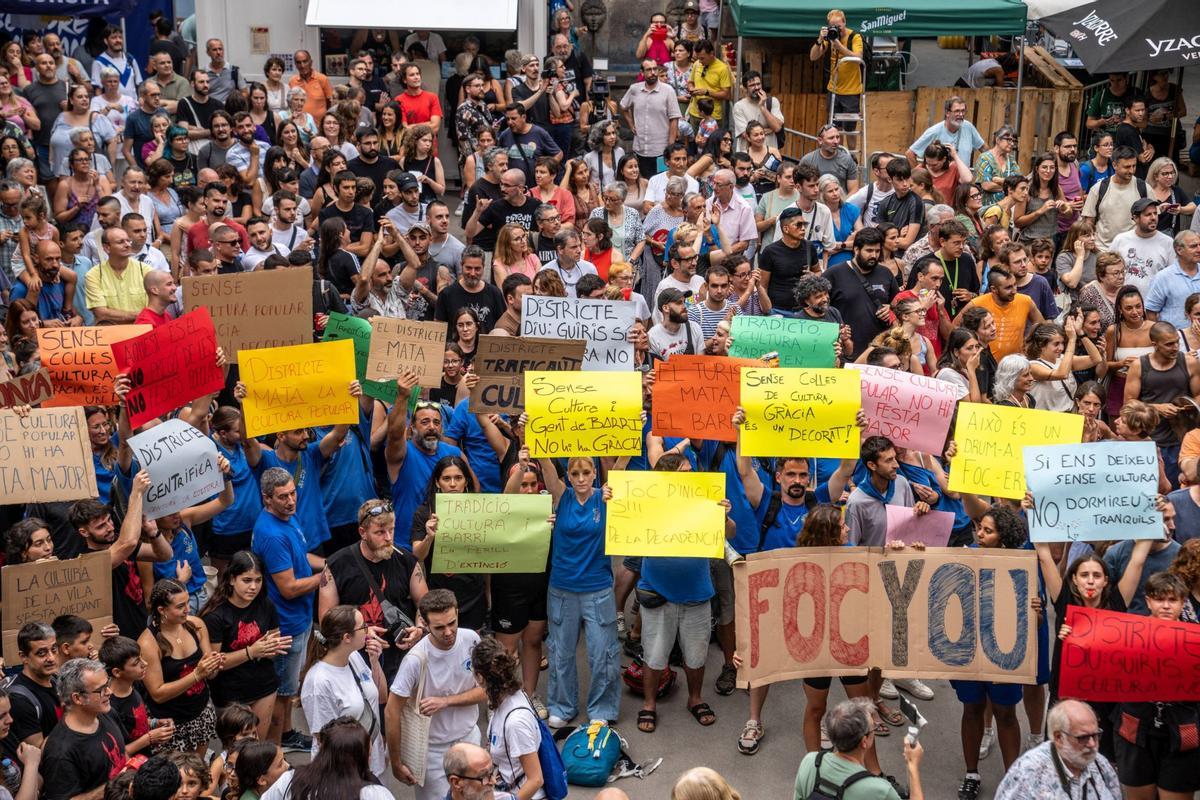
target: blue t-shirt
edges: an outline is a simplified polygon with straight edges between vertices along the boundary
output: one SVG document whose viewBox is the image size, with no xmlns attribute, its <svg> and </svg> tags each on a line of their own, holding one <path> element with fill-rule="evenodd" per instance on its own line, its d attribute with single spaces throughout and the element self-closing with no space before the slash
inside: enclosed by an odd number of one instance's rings
<svg viewBox="0 0 1200 800">
<path fill-rule="evenodd" d="M 574 490 L 568 486 L 558 503 L 552 540 L 549 584 L 557 589 L 579 593 L 599 591 L 612 585 L 611 561 L 605 554 L 606 509 L 599 490 L 594 491 L 585 503 L 578 502 Z"/>
<path fill-rule="evenodd" d="M 314 551 L 332 537 L 325 514 L 320 483 L 320 472 L 326 461 L 320 450 L 320 440 L 309 444 L 300 454 L 296 462 L 285 462 L 271 449 L 263 448 L 262 455 L 256 471 L 259 476 L 267 469 L 279 466 L 293 476 L 297 494 L 297 506 L 294 518 L 303 533 L 307 551 Z"/>
<path fill-rule="evenodd" d="M 685 604 L 694 604 L 710 600 L 714 594 L 709 559 L 690 557 L 647 557 L 642 559 L 642 568 L 638 585 L 641 589 L 656 592 L 672 603 Z"/>
<path fill-rule="evenodd" d="M 900 463 L 899 468 L 900 474 L 904 475 L 911 484 L 920 483 L 938 492 L 938 502 L 931 508 L 935 510 L 953 513 L 955 516 L 952 531 L 961 531 L 971 528 L 972 520 L 966 512 L 961 498 L 952 498 L 942 491 L 933 472 L 921 466 L 904 463 Z"/>
<path fill-rule="evenodd" d="M 117 474 L 115 469 L 111 469 L 104 466 L 100 455 L 93 451 L 93 461 L 98 493 L 98 499 L 103 503 L 107 505 L 112 502 L 111 497 L 112 484 Z"/>
<path fill-rule="evenodd" d="M 376 496 L 369 445 L 371 420 L 360 408 L 358 425 L 351 426 L 344 442 L 330 458 L 321 472 L 321 485 L 324 513 L 330 528 L 357 523 L 357 513 L 362 504 Z M 322 438 L 333 428 L 321 427 L 316 429 L 318 438 Z"/>
<path fill-rule="evenodd" d="M 778 549 L 795 547 L 797 538 L 802 529 L 809 510 L 807 504 L 789 505 L 781 502 L 779 512 L 772 524 L 762 536 L 762 552 Z M 773 493 L 764 489 L 764 494 L 755 513 L 761 527 L 766 520 Z M 823 483 L 817 487 L 814 493 L 816 502 L 820 504 L 831 504 L 828 483 Z"/>
<path fill-rule="evenodd" d="M 484 493 L 500 493 L 503 489 L 501 478 L 501 465 L 474 413 L 469 410 L 469 398 L 464 398 L 455 406 L 448 425 L 444 431 L 444 437 L 457 441 L 467 457 Z"/>
<path fill-rule="evenodd" d="M 651 469 L 648 459 L 646 440 L 652 429 L 652 421 L 648 418 L 643 424 L 641 440 L 641 454 L 631 457 L 626 468 L 629 471 L 647 471 Z"/>
<path fill-rule="evenodd" d="M 1167 570 L 1174 561 L 1182 546 L 1176 541 L 1171 541 L 1163 549 L 1156 549 L 1152 546 L 1151 551 L 1147 554 L 1138 586 L 1134 596 L 1128 605 L 1128 613 L 1144 615 L 1148 614 L 1148 607 L 1145 601 L 1144 588 L 1145 581 L 1150 575 Z M 1115 544 L 1104 553 L 1104 560 L 1108 567 L 1114 583 L 1119 582 L 1129 564 L 1135 542 L 1130 539 Z"/>
<path fill-rule="evenodd" d="M 248 464 L 243 450 L 240 446 L 228 450 L 213 436 L 214 443 L 219 454 L 223 455 L 230 463 L 234 495 L 233 503 L 214 517 L 212 523 L 214 535 L 225 536 L 245 533 L 251 531 L 262 508 L 261 491 L 253 473 Z"/>
<path fill-rule="evenodd" d="M 428 490 L 429 481 L 434 467 L 441 458 L 448 456 L 461 456 L 461 450 L 457 447 L 439 441 L 436 452 L 428 454 L 410 440 L 407 444 L 406 456 L 396 478 L 392 486 L 392 501 L 395 517 L 395 530 L 394 539 L 396 544 L 411 551 L 411 529 L 414 512 L 423 503 Z"/>
<path fill-rule="evenodd" d="M 186 586 L 188 593 L 193 595 L 198 593 L 203 587 L 206 581 L 206 577 L 197 544 L 191 531 L 184 525 L 176 533 L 171 543 L 173 554 L 171 561 L 153 564 L 153 572 L 156 580 L 171 579 L 176 579 L 177 562 L 187 561 L 191 568 L 191 577 Z"/>
<path fill-rule="evenodd" d="M 53 284 L 43 283 L 39 296 L 37 306 L 39 317 L 43 320 L 62 320 L 65 303 L 65 286 L 60 282 Z M 28 294 L 28 287 L 20 280 L 14 282 L 13 288 L 10 295 L 10 301 L 27 298 Z"/>
<path fill-rule="evenodd" d="M 279 616 L 281 633 L 285 635 L 298 635 L 304 633 L 312 623 L 314 591 L 290 600 L 285 599 L 271 576 L 291 569 L 296 580 L 311 577 L 313 573 L 308 561 L 304 534 L 299 527 L 295 515 L 285 523 L 264 509 L 260 514 L 253 528 L 252 551 L 261 558 L 268 573 L 265 582 L 269 598 L 275 606 Z"/>
</svg>

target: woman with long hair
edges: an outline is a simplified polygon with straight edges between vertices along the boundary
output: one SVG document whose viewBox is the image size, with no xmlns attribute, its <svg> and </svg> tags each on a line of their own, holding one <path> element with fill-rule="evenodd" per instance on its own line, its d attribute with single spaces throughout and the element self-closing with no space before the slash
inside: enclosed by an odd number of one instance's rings
<svg viewBox="0 0 1200 800">
<path fill-rule="evenodd" d="M 1114 305 L 1116 320 L 1105 332 L 1105 342 L 1107 362 L 1107 369 L 1110 373 L 1106 411 L 1110 418 L 1118 416 L 1124 404 L 1124 389 L 1129 367 L 1138 359 L 1153 352 L 1153 345 L 1149 334 L 1154 322 L 1146 318 L 1142 295 L 1136 287 L 1127 284 L 1116 291 Z M 1098 259 L 1098 269 L 1105 258 Z"/>
<path fill-rule="evenodd" d="M 782 156 L 777 148 L 766 144 L 767 130 L 763 124 L 755 119 L 747 123 L 744 135 L 747 143 L 747 153 L 750 157 L 753 169 L 751 180 L 756 197 L 760 198 L 766 193 L 777 187 L 776 173 L 766 167 L 772 160 L 782 164 Z"/>
<path fill-rule="evenodd" d="M 83 410 L 92 454 L 93 465 L 98 491 L 98 500 L 107 504 L 112 502 L 112 486 L 118 471 L 128 472 L 132 462 L 131 451 L 126 448 L 119 451 L 113 439 L 113 423 L 106 408 L 99 406 L 85 406 Z M 10 306 L 9 315 L 11 320 L 14 308 Z M 17 303 L 24 301 L 14 301 L 13 306 Z"/>
<path fill-rule="evenodd" d="M 366 624 L 361 611 L 350 605 L 338 605 L 326 612 L 310 640 L 306 665 L 302 678 L 301 699 L 306 719 L 311 729 L 318 730 L 333 720 L 345 717 L 356 720 L 367 731 L 371 741 L 370 770 L 379 779 L 387 768 L 387 755 L 383 737 L 379 698 L 386 696 L 387 686 L 380 660 L 383 644 L 379 630 Z M 315 760 L 320 751 L 321 741 L 314 736 L 312 754 Z M 365 660 L 360 651 L 367 652 Z"/>
<path fill-rule="evenodd" d="M 571 159 L 568 163 L 563 176 L 561 185 L 571 193 L 575 208 L 575 217 L 569 220 L 563 219 L 562 224 L 579 230 L 595 209 L 601 205 L 599 190 L 593 181 L 593 174 L 590 167 L 581 159 Z"/>
<path fill-rule="evenodd" d="M 539 800 L 546 796 L 542 788 L 544 780 L 538 755 L 542 735 L 536 711 L 522 688 L 522 681 L 518 672 L 518 657 L 499 640 L 488 638 L 479 642 L 472 651 L 471 666 L 476 682 L 486 693 L 490 714 L 487 734 L 492 761 L 499 772 L 498 788 L 512 793 L 520 800 Z M 536 676 L 537 660 L 532 664 Z"/>
<path fill-rule="evenodd" d="M 576 127 L 580 93 L 576 81 L 568 80 L 567 72 L 564 60 L 552 55 L 544 60 L 544 70 L 551 78 L 548 86 L 549 108 L 549 121 L 548 132 L 563 154 L 572 153 L 572 136 Z"/>
<path fill-rule="evenodd" d="M 267 577 L 261 559 L 248 549 L 236 552 L 221 572 L 212 596 L 200 611 L 213 653 L 225 653 L 221 671 L 209 683 L 215 705 L 220 708 L 240 703 L 250 707 L 255 716 L 257 733 L 260 739 L 267 738 L 278 685 L 273 659 L 289 650 L 292 637 L 280 635 L 278 613 L 268 598 L 263 584 Z"/>
<path fill-rule="evenodd" d="M 1094 154 L 1092 158 L 1083 162 L 1079 166 L 1081 191 L 1086 194 L 1094 184 L 1113 175 L 1115 171 L 1112 163 L 1115 141 L 1112 133 L 1102 133 L 1093 142 Z"/>
<path fill-rule="evenodd" d="M 934 190 L 942 196 L 941 202 L 950 203 L 955 197 L 959 186 L 973 183 L 973 175 L 969 166 L 965 164 L 956 149 L 952 149 L 936 138 L 924 151 L 924 167 L 929 174 Z"/>
<path fill-rule="evenodd" d="M 672 789 L 671 800 L 741 800 L 741 795 L 716 771 L 707 767 L 695 767 L 684 773 L 676 782 Z"/>
<path fill-rule="evenodd" d="M 184 212 L 174 185 L 175 181 L 175 168 L 171 162 L 164 158 L 150 164 L 146 172 L 149 187 L 146 194 L 151 200 L 162 231 L 169 237 L 175 222 Z"/>
<path fill-rule="evenodd" d="M 314 736 L 319 750 L 310 762 L 282 775 L 280 797 L 293 800 L 394 800 L 392 793 L 379 783 L 371 768 L 372 746 L 368 733 L 355 718 L 343 716 L 326 723 Z"/>
<path fill-rule="evenodd" d="M 1090 219 L 1078 219 L 1068 228 L 1061 249 L 1055 260 L 1055 268 L 1059 281 L 1066 289 L 1074 304 L 1078 303 L 1082 288 L 1097 278 L 1097 248 L 1094 231 L 1094 225 Z"/>
<path fill-rule="evenodd" d="M 619 145 L 619 128 L 615 120 L 603 120 L 591 127 L 587 137 L 588 151 L 582 158 L 596 177 L 597 185 L 603 186 L 617 175 L 618 167 L 625 155 L 625 151 Z"/>
<path fill-rule="evenodd" d="M 1098 309 L 1100 316 L 1101 330 L 1107 332 L 1116 321 L 1116 297 L 1118 292 L 1125 284 L 1125 265 L 1121 255 L 1111 251 L 1095 254 L 1095 279 L 1084 285 L 1079 291 L 1079 306 L 1092 306 Z M 1091 238 L 1091 248 L 1095 247 L 1093 234 Z"/>
<path fill-rule="evenodd" d="M 1002 195 L 992 204 L 987 206 L 981 214 L 981 218 L 986 225 L 995 225 L 1004 228 L 1011 236 L 1015 217 L 1015 209 L 1027 203 L 1029 195 L 1029 179 L 1020 174 L 1007 176 L 1002 182 Z"/>
<path fill-rule="evenodd" d="M 640 263 L 642 253 L 645 246 L 645 236 L 640 212 L 629 204 L 628 185 L 622 181 L 616 181 L 604 187 L 601 196 L 603 206 L 592 211 L 591 217 L 603 219 L 610 229 L 613 246 L 621 253 L 621 259 L 632 264 Z M 636 169 L 636 157 L 630 154 L 622 162 L 622 171 L 630 164 Z"/>
<path fill-rule="evenodd" d="M 325 152 L 317 178 L 317 187 L 310 201 L 310 207 L 314 222 L 319 219 L 319 212 L 327 204 L 335 203 L 337 196 L 336 190 L 333 184 L 333 179 L 348 168 L 348 159 L 339 151 L 331 148 Z"/>
<path fill-rule="evenodd" d="M 342 217 L 330 217 L 321 222 L 319 233 L 321 247 L 316 266 L 318 276 L 331 282 L 345 300 L 354 289 L 355 276 L 359 274 L 361 265 L 357 255 L 347 249 L 350 243 L 350 231 Z"/>
<path fill-rule="evenodd" d="M 1192 293 L 1186 299 L 1184 305 L 1185 315 L 1189 322 L 1187 327 L 1179 329 L 1181 351 L 1200 357 L 1200 293 Z"/>
<path fill-rule="evenodd" d="M 529 195 L 540 204 L 547 204 L 555 208 L 563 220 L 571 220 L 575 218 L 574 200 L 569 192 L 555 182 L 558 166 L 556 161 L 550 157 L 541 157 L 536 160 L 534 169 L 535 183 L 529 190 Z"/>
<path fill-rule="evenodd" d="M 1077 315 L 1067 316 L 1063 327 L 1051 322 L 1038 323 L 1031 328 L 1025 339 L 1025 355 L 1029 362 L 1034 384 L 1030 391 L 1038 409 L 1062 412 L 1073 411 L 1076 386 L 1074 370 L 1092 368 L 1103 362 L 1104 358 L 1093 342 L 1086 336 L 1080 336 L 1080 321 Z M 1076 345 L 1082 339 L 1087 355 L 1076 355 Z"/>
<path fill-rule="evenodd" d="M 187 589 L 179 582 L 170 579 L 157 582 L 149 595 L 150 626 L 138 637 L 138 644 L 147 666 L 143 682 L 147 692 L 147 707 L 153 717 L 173 719 L 176 727 L 169 748 L 203 753 L 215 735 L 215 714 L 207 683 L 220 672 L 226 656 L 212 649 L 204 622 L 188 613 L 189 599 Z"/>
<path fill-rule="evenodd" d="M 624 186 L 624 190 L 622 201 L 625 206 L 637 212 L 640 220 L 640 213 L 648 185 L 648 179 L 640 175 L 639 163 L 635 153 L 627 153 L 618 161 L 616 178 L 608 184 L 600 184 L 597 180 L 597 185 L 603 190 L 612 185 L 617 184 Z"/>
<path fill-rule="evenodd" d="M 473 135 L 476 145 L 473 151 L 466 154 L 461 172 L 463 187 L 463 194 L 464 200 L 468 189 L 484 176 L 485 153 L 490 149 L 496 146 L 496 138 L 494 130 L 485 123 L 481 122 L 473 130 Z M 456 216 L 461 216 L 461 211 L 456 210 Z"/>
<path fill-rule="evenodd" d="M 408 127 L 405 132 L 403 156 L 399 160 L 402 169 L 416 175 L 421 187 L 421 202 L 427 203 L 439 198 L 445 191 L 445 177 L 441 161 L 435 154 L 435 139 L 433 129 L 424 123 Z"/>
<path fill-rule="evenodd" d="M 1024 202 L 1018 202 L 1013 210 L 1014 223 L 1020 239 L 1029 241 L 1037 239 L 1054 239 L 1058 229 L 1058 217 L 1060 213 L 1067 214 L 1072 210 L 1058 184 L 1059 173 L 1055 153 L 1044 153 L 1034 158 L 1029 190 Z"/>
<path fill-rule="evenodd" d="M 243 744 L 230 753 L 230 759 L 234 764 L 234 778 L 240 793 L 237 800 L 257 800 L 283 776 L 290 772 L 290 766 L 284 756 L 284 752 L 280 746 L 270 741 L 252 741 Z"/>
<path fill-rule="evenodd" d="M 680 106 L 681 114 L 686 116 L 687 107 L 691 99 L 690 92 L 688 88 L 694 55 L 694 44 L 690 41 L 684 40 L 675 42 L 672 52 L 672 60 L 665 64 L 665 72 L 662 78 L 663 83 L 671 87 L 675 94 Z"/>
<path fill-rule="evenodd" d="M 1190 621 L 1200 621 L 1200 540 L 1190 539 L 1184 542 L 1169 570 L 1173 574 L 1180 578 L 1189 589 L 1189 595 L 1185 603 L 1183 618 Z"/>
<path fill-rule="evenodd" d="M 883 240 L 879 264 L 888 269 L 900 284 L 905 283 L 904 266 L 901 258 L 897 256 L 900 246 L 900 229 L 894 224 L 887 222 L 878 222 L 875 227 L 883 234 Z"/>
<path fill-rule="evenodd" d="M 855 205 L 848 203 L 845 191 L 835 176 L 827 174 L 821 176 L 818 181 L 819 201 L 829 209 L 833 222 L 834 245 L 826 250 L 829 255 L 828 265 L 831 266 L 851 260 L 854 233 L 862 228 L 861 213 Z M 789 165 L 785 165 L 780 171 L 780 181 L 782 185 L 783 173 Z"/>
<path fill-rule="evenodd" d="M 978 253 L 985 226 L 980 215 L 982 207 L 983 192 L 975 183 L 964 182 L 959 184 L 954 193 L 953 207 L 956 214 L 955 219 L 964 225 L 968 233 L 966 243 L 974 253 Z"/>
<path fill-rule="evenodd" d="M 253 81 L 248 84 L 247 90 L 248 112 L 256 127 L 255 134 L 255 139 L 269 146 L 274 144 L 277 128 L 277 122 L 273 111 L 270 106 L 268 93 L 264 84 Z"/>
<path fill-rule="evenodd" d="M 1089 381 L 1079 385 L 1076 390 L 1074 399 L 1075 403 L 1074 411 L 1084 417 L 1083 443 L 1088 443 L 1115 439 L 1116 435 L 1102 419 L 1101 414 L 1104 408 L 1105 398 L 1104 390 L 1097 381 Z"/>
<path fill-rule="evenodd" d="M 1010 127 L 1006 125 L 996 130 L 993 134 L 991 147 L 980 154 L 975 166 L 975 181 L 984 192 L 983 202 L 986 207 L 1000 201 L 1006 192 L 1004 186 L 1006 178 L 1020 174 L 1020 168 L 1015 156 L 1016 140 L 1016 132 Z"/>
<path fill-rule="evenodd" d="M 732 155 L 734 151 L 733 136 L 730 131 L 717 130 L 706 141 L 701 153 L 694 162 L 687 170 L 687 174 L 697 180 L 706 196 L 712 196 L 712 177 L 718 169 L 732 169 Z"/>
<path fill-rule="evenodd" d="M 453 343 L 459 347 L 463 360 L 464 368 L 469 368 L 475 356 L 479 342 L 478 338 L 481 332 L 481 322 L 477 312 L 472 306 L 464 306 L 453 316 Z"/>
<path fill-rule="evenodd" d="M 932 342 L 920 332 L 919 327 L 923 324 L 926 312 L 920 300 L 913 298 L 896 301 L 893 308 L 901 330 L 898 336 L 907 338 L 911 355 L 906 369 L 914 374 L 921 375 L 931 375 L 936 368 L 937 355 Z"/>
<path fill-rule="evenodd" d="M 36 517 L 28 517 L 12 526 L 3 537 L 4 545 L 5 566 L 11 566 L 26 563 L 32 563 L 50 558 L 54 555 L 54 544 L 46 522 Z"/>
<path fill-rule="evenodd" d="M 912 168 L 910 177 L 912 192 L 920 198 L 926 209 L 935 204 L 944 204 L 945 198 L 935 186 L 932 175 L 929 170 L 922 166 Z"/>
<path fill-rule="evenodd" d="M 331 151 L 341 152 L 348 161 L 358 157 L 358 150 L 350 140 L 350 135 L 342 118 L 334 109 L 325 113 L 320 122 L 320 134 L 329 140 Z"/>
<path fill-rule="evenodd" d="M 377 127 L 380 137 L 380 154 L 395 158 L 400 157 L 403 152 L 404 129 L 402 112 L 398 104 L 394 101 L 390 101 L 381 109 L 377 113 Z M 464 175 L 469 174 L 464 171 Z"/>
<path fill-rule="evenodd" d="M 581 233 L 581 237 L 584 248 L 583 258 L 596 268 L 598 276 L 603 280 L 607 281 L 610 269 L 614 262 L 621 263 L 621 254 L 613 246 L 611 238 L 611 230 L 604 218 L 594 217 L 587 220 Z"/>
<path fill-rule="evenodd" d="M 23 135 L 31 137 L 40 130 L 41 122 L 31 103 L 22 95 L 14 91 L 14 86 L 8 77 L 0 75 L 0 116 L 17 127 Z"/>
<path fill-rule="evenodd" d="M 1030 393 L 1034 383 L 1028 359 L 1022 354 L 1011 354 L 1002 358 L 997 366 L 992 393 L 992 399 L 995 404 L 1023 408 L 1037 408 L 1036 402 Z"/>
<path fill-rule="evenodd" d="M 5 326 L 11 344 L 14 348 L 24 341 L 30 341 L 37 344 L 37 331 L 41 326 L 41 319 L 37 308 L 32 301 L 24 298 L 11 301 L 5 321 Z"/>
<path fill-rule="evenodd" d="M 437 494 L 479 493 L 475 474 L 461 456 L 445 456 L 434 465 L 423 504 L 414 512 L 411 531 L 413 555 L 424 562 L 429 589 L 448 589 L 454 593 L 459 607 L 460 627 L 479 630 L 487 619 L 487 607 L 484 575 L 474 573 L 435 573 L 432 569 L 438 522 L 435 511 Z"/>
<path fill-rule="evenodd" d="M 798 164 L 788 162 L 781 165 L 776 176 L 775 185 L 771 187 L 760 197 L 755 214 L 756 225 L 760 238 L 760 249 L 771 243 L 775 237 L 775 229 L 780 213 L 786 208 L 796 203 L 799 199 L 799 192 L 796 186 L 796 171 Z M 837 179 L 832 176 L 824 176 L 831 178 L 836 183 Z"/>
<path fill-rule="evenodd" d="M 494 285 L 501 286 L 508 275 L 519 273 L 531 279 L 541 268 L 541 263 L 536 254 L 532 252 L 529 239 L 529 231 L 518 223 L 508 223 L 503 226 L 497 236 L 496 245 L 492 264 Z"/>
<path fill-rule="evenodd" d="M 532 278 L 531 293 L 536 296 L 555 297 L 563 298 L 567 296 L 565 285 L 556 270 L 550 269 L 542 269 Z"/>
</svg>

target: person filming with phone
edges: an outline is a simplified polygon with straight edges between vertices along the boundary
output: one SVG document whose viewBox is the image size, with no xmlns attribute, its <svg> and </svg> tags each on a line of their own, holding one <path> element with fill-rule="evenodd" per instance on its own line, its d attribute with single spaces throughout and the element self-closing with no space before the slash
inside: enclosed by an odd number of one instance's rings
<svg viewBox="0 0 1200 800">
<path fill-rule="evenodd" d="M 827 25 L 820 29 L 816 41 L 810 49 L 810 60 L 819 61 L 828 54 L 829 70 L 828 91 L 834 95 L 834 113 L 860 113 L 860 96 L 863 90 L 861 66 L 857 63 L 845 63 L 841 60 L 848 57 L 863 58 L 864 48 L 862 35 L 848 28 L 844 12 L 834 8 L 827 13 Z M 856 122 L 844 122 L 839 125 L 843 130 L 856 130 Z"/>
<path fill-rule="evenodd" d="M 733 105 L 733 128 L 738 150 L 746 150 L 751 146 L 745 132 L 749 123 L 755 121 L 760 122 L 766 133 L 765 144 L 767 148 L 776 149 L 780 147 L 779 133 L 784 129 L 785 121 L 779 99 L 770 95 L 764 88 L 762 74 L 755 70 L 747 70 L 742 77 L 743 96 Z"/>
</svg>

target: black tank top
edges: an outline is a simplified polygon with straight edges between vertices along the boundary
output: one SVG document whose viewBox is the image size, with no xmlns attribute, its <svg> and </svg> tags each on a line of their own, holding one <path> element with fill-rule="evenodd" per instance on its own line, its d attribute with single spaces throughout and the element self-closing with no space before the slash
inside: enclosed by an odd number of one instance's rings
<svg viewBox="0 0 1200 800">
<path fill-rule="evenodd" d="M 194 719 L 200 715 L 209 702 L 209 690 L 206 681 L 201 680 L 189 687 L 184 693 L 162 703 L 157 703 L 147 696 L 147 705 L 153 716 L 173 719 L 177 725 Z M 164 683 L 171 683 L 185 677 L 193 672 L 202 656 L 199 639 L 188 629 L 184 628 L 193 639 L 196 647 L 192 655 L 179 659 L 164 654 L 160 660 Z M 152 632 L 157 633 L 157 630 L 152 628 Z"/>
<path fill-rule="evenodd" d="M 1166 370 L 1159 370 L 1153 367 L 1149 355 L 1140 356 L 1140 363 L 1142 375 L 1139 400 L 1148 403 L 1172 403 L 1176 397 L 1189 394 L 1189 379 L 1185 353 L 1179 353 L 1174 365 Z M 1179 444 L 1180 440 L 1168 420 L 1163 419 L 1150 435 L 1158 446 L 1169 446 Z"/>
</svg>

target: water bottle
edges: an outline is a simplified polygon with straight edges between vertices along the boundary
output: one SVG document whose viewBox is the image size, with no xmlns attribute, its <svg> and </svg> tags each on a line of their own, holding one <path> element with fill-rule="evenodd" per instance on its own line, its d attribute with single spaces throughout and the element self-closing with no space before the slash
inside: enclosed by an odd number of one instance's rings
<svg viewBox="0 0 1200 800">
<path fill-rule="evenodd" d="M 0 763 L 0 767 L 3 771 L 3 782 L 14 795 L 20 788 L 22 779 L 22 771 L 14 762 L 11 758 L 4 758 Z"/>
</svg>

